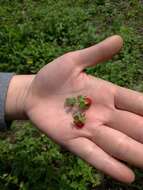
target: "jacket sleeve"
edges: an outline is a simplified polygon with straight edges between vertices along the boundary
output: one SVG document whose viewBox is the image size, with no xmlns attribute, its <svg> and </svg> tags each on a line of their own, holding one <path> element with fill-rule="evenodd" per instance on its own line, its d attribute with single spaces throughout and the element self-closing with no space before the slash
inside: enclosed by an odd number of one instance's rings
<svg viewBox="0 0 143 190">
<path fill-rule="evenodd" d="M 11 78 L 16 74 L 12 73 L 6 73 L 0 72 L 0 130 L 4 130 L 8 129 L 11 123 L 11 122 L 6 121 L 5 118 L 5 104 L 7 93 L 8 88 Z"/>
</svg>

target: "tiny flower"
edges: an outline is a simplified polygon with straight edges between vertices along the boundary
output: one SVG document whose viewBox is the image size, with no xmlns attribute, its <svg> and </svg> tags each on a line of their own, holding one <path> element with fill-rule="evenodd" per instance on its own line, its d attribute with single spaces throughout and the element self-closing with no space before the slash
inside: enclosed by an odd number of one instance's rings
<svg viewBox="0 0 143 190">
<path fill-rule="evenodd" d="M 33 59 L 29 58 L 27 61 L 28 66 L 29 65 L 32 65 L 33 63 Z"/>
</svg>

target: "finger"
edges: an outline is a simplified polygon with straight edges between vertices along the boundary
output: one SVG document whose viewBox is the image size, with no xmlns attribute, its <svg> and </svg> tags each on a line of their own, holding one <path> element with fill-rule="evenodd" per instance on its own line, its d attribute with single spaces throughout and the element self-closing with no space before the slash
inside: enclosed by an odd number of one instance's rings
<svg viewBox="0 0 143 190">
<path fill-rule="evenodd" d="M 120 50 L 123 44 L 123 41 L 121 37 L 117 35 L 116 35 L 109 37 L 103 41 L 97 44 L 85 49 L 77 51 L 79 52 L 78 61 L 79 65 L 80 64 L 82 69 L 83 69 L 90 66 L 96 65 L 98 63 L 102 62 L 111 58 Z"/>
<path fill-rule="evenodd" d="M 115 104 L 116 108 L 124 110 L 138 114 L 143 115 L 143 94 L 132 90 L 121 87 L 117 87 L 117 90 L 115 96 Z"/>
<path fill-rule="evenodd" d="M 134 180 L 134 174 L 131 169 L 128 168 L 128 167 L 112 157 L 106 153 L 95 144 L 91 141 L 88 139 L 84 138 L 80 137 L 82 138 L 78 138 L 71 141 L 68 147 L 68 149 L 74 153 L 79 156 L 93 166 L 98 169 L 109 175 L 118 180 L 123 182 L 130 183 Z"/>
<path fill-rule="evenodd" d="M 114 157 L 127 162 L 134 165 L 142 168 L 143 166 L 143 145 L 140 143 L 139 143 L 133 139 L 124 134 L 119 131 L 112 129 L 107 126 L 96 126 L 96 128 L 93 124 L 92 129 L 94 126 L 94 131 L 93 129 L 92 133 L 93 134 L 91 139 L 92 140 L 101 148 L 106 152 L 113 156 Z"/>
<path fill-rule="evenodd" d="M 119 110 L 117 110 L 117 111 L 113 113 L 113 116 L 110 123 L 109 122 L 108 126 L 122 132 L 138 141 L 142 143 L 143 143 L 143 118 L 140 116 L 130 112 Z"/>
</svg>

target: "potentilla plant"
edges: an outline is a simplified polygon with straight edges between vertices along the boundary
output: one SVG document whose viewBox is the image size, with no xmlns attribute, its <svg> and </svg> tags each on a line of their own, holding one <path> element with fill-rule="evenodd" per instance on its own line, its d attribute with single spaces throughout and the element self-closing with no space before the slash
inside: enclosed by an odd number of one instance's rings
<svg viewBox="0 0 143 190">
<path fill-rule="evenodd" d="M 77 99 L 78 105 L 80 109 L 84 110 L 89 108 L 92 102 L 91 98 L 88 98 L 90 97 L 80 95 L 80 96 L 77 97 Z"/>
<path fill-rule="evenodd" d="M 85 124 L 86 119 L 85 114 L 84 112 L 91 106 L 92 102 L 91 98 L 90 98 L 86 96 L 80 95 L 76 97 L 70 97 L 65 100 L 66 106 L 73 107 L 71 108 L 76 108 L 78 109 L 74 112 L 73 117 L 73 123 L 74 123 L 76 127 L 82 128 Z"/>
<path fill-rule="evenodd" d="M 73 123 L 74 123 L 76 127 L 81 128 L 85 125 L 86 117 L 85 118 L 85 113 L 77 112 L 73 114 L 73 119 L 74 119 Z"/>
</svg>

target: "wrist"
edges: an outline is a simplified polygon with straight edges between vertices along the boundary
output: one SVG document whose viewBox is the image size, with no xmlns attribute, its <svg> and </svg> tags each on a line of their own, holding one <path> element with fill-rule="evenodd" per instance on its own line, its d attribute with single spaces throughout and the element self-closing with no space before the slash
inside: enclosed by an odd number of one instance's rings
<svg viewBox="0 0 143 190">
<path fill-rule="evenodd" d="M 35 76 L 36 75 L 17 75 L 13 76 L 10 82 L 7 93 L 5 105 L 5 116 L 6 120 L 24 120 L 28 119 L 26 114 L 24 110 L 25 102 L 26 98 L 32 82 Z"/>
</svg>

